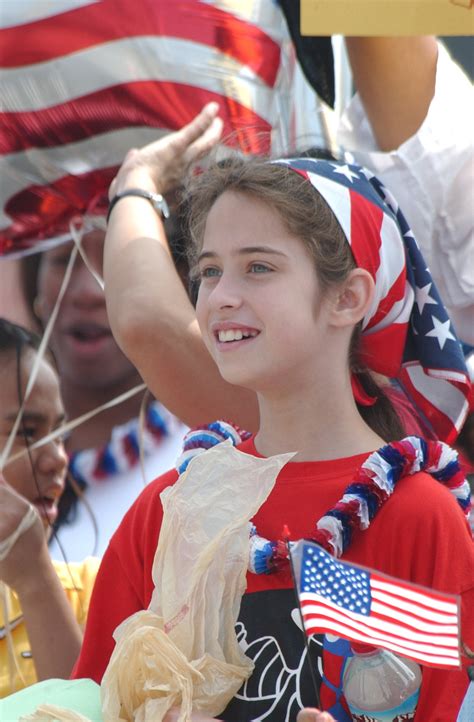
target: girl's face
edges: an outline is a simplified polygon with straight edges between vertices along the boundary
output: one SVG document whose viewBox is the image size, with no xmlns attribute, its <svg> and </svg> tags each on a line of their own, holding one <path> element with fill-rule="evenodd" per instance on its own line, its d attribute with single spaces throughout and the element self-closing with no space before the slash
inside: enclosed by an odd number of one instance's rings
<svg viewBox="0 0 474 722">
<path fill-rule="evenodd" d="M 47 443 L 31 451 L 32 464 L 27 453 L 6 464 L 3 470 L 4 479 L 20 494 L 34 505 L 42 518 L 45 528 L 55 521 L 57 514 L 57 505 L 64 488 L 67 458 L 61 439 Z M 64 411 L 60 395 L 58 377 L 48 361 L 42 360 L 35 384 L 26 403 L 22 423 L 19 427 L 11 449 L 10 456 L 26 449 L 22 426 L 30 445 L 34 443 L 61 425 L 64 420 Z M 0 354 L 0 449 L 5 447 L 19 410 L 17 383 L 16 353 L 11 351 Z M 23 395 L 37 353 L 31 348 L 24 348 L 22 354 L 21 382 Z"/>
<path fill-rule="evenodd" d="M 200 288 L 197 305 L 197 316 L 205 342 L 223 377 L 231 383 L 253 389 L 260 392 L 289 389 L 291 385 L 304 388 L 304 384 L 312 383 L 317 369 L 318 352 L 326 348 L 328 332 L 328 305 L 320 290 L 312 259 L 301 241 L 287 230 L 277 212 L 263 201 L 236 192 L 226 191 L 218 199 L 207 217 L 202 250 L 199 257 Z"/>
</svg>

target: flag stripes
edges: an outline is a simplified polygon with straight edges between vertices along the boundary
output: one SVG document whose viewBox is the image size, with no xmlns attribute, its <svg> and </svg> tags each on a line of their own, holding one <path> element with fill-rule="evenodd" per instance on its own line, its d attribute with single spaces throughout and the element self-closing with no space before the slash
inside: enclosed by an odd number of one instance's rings
<svg viewBox="0 0 474 722">
<path fill-rule="evenodd" d="M 52 6 L 24 0 L 9 10 L 7 19 L 0 23 L 0 96 L 3 100 L 0 115 L 0 254 L 23 248 L 62 233 L 70 218 L 90 211 L 100 190 L 106 199 L 108 178 L 113 176 L 129 148 L 142 145 L 146 129 L 156 129 L 145 141 L 158 139 L 160 132 L 178 129 L 191 120 L 208 101 L 219 102 L 225 142 L 251 153 L 267 152 L 273 143 L 288 146 L 290 134 L 294 132 L 292 81 L 295 66 L 294 53 L 283 14 L 278 6 L 263 0 L 243 4 L 232 0 L 101 0 L 60 0 Z M 84 180 L 92 182 L 89 195 Z"/>
<path fill-rule="evenodd" d="M 280 60 L 280 44 L 258 25 L 258 15 L 254 23 L 248 22 L 209 3 L 203 3 L 196 0 L 138 0 L 134 3 L 127 0 L 103 0 L 99 3 L 93 2 L 68 12 L 63 21 L 60 14 L 37 20 L 32 23 L 21 26 L 21 32 L 28 37 L 28 42 L 18 46 L 18 29 L 14 27 L 3 29 L 0 33 L 2 48 L 2 66 L 12 68 L 41 63 L 74 54 L 85 49 L 123 39 L 123 37 L 136 38 L 151 36 L 179 38 L 213 47 L 257 73 L 266 84 L 273 86 L 276 81 Z"/>
</svg>

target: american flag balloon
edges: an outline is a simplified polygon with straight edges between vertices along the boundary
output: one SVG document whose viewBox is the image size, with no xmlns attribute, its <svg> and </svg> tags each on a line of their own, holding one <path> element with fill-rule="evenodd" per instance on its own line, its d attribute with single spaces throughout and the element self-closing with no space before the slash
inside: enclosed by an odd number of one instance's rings
<svg viewBox="0 0 474 722">
<path fill-rule="evenodd" d="M 292 130 L 291 96 L 295 59 L 285 19 L 278 3 L 267 0 L 115 0 L 58 0 L 48 3 L 23 0 L 2 5 L 0 16 L 0 177 L 0 254 L 21 253 L 47 239 L 63 237 L 73 216 L 105 212 L 106 191 L 128 149 L 145 144 L 189 122 L 207 101 L 217 100 L 224 123 L 224 137 L 231 135 L 229 143 L 249 152 L 263 152 L 276 142 L 287 147 Z"/>
<path fill-rule="evenodd" d="M 397 379 L 437 437 L 450 444 L 455 441 L 469 410 L 470 381 L 461 345 L 412 232 L 394 197 L 370 171 L 357 165 L 309 158 L 277 160 L 305 177 L 324 198 L 336 216 L 349 244 L 357 265 L 369 271 L 375 282 L 375 293 L 372 305 L 363 321 L 361 344 L 361 359 L 369 369 L 393 379 Z"/>
</svg>

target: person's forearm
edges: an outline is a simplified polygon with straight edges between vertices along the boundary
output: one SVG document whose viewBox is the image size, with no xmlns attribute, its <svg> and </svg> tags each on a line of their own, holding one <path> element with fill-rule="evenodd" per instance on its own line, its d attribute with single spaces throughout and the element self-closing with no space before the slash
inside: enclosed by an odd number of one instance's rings
<svg viewBox="0 0 474 722">
<path fill-rule="evenodd" d="M 39 680 L 51 678 L 68 678 L 79 653 L 82 640 L 82 634 L 55 570 L 50 561 L 45 559 L 34 579 L 28 579 L 24 589 L 17 590 L 25 622 L 36 672 Z"/>
<path fill-rule="evenodd" d="M 436 38 L 432 36 L 415 36 L 411 37 L 346 37 L 345 41 L 352 70 L 355 87 L 359 93 L 380 150 L 387 151 L 394 150 L 416 133 L 425 119 L 434 94 L 438 51 Z"/>
<path fill-rule="evenodd" d="M 128 197 L 117 203 L 110 218 L 104 253 L 104 276 L 109 320 L 116 340 L 129 359 L 137 368 L 153 394 L 171 411 L 188 425 L 193 426 L 224 417 L 250 430 L 257 429 L 258 417 L 256 397 L 252 392 L 233 386 L 223 380 L 204 344 L 197 323 L 194 310 L 175 268 L 159 216 L 146 200 Z"/>
</svg>

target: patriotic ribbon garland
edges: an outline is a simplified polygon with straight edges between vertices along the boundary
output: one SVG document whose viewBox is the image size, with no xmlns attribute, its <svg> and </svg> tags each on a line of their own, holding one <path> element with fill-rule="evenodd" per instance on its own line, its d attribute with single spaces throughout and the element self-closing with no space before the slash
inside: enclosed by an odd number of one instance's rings
<svg viewBox="0 0 474 722">
<path fill-rule="evenodd" d="M 242 429 L 233 423 L 222 420 L 218 420 L 209 424 L 196 427 L 190 430 L 185 436 L 183 440 L 183 450 L 177 461 L 176 468 L 179 474 L 183 474 L 193 457 L 228 439 L 230 439 L 233 445 L 237 446 L 251 437 L 251 433 Z"/>
<path fill-rule="evenodd" d="M 335 557 L 341 557 L 350 545 L 354 532 L 367 529 L 375 516 L 392 494 L 398 481 L 404 477 L 422 471 L 429 473 L 452 492 L 464 513 L 468 516 L 471 508 L 470 489 L 460 466 L 457 452 L 441 441 L 427 441 L 418 437 L 410 436 L 401 440 L 387 444 L 371 454 L 361 466 L 337 503 L 316 524 L 316 529 L 305 538 L 317 543 Z M 183 453 L 179 458 L 176 467 L 179 474 L 183 473 L 192 458 L 228 438 L 235 447 L 252 435 L 227 422 L 217 421 L 207 426 L 203 426 L 189 432 L 184 438 Z M 256 527 L 252 526 L 250 533 L 249 571 L 258 574 L 276 572 L 288 561 L 287 543 L 283 540 L 269 540 L 259 535 Z"/>
<path fill-rule="evenodd" d="M 113 429 L 110 441 L 101 448 L 80 450 L 70 455 L 69 468 L 74 480 L 85 487 L 92 480 L 102 480 L 119 473 L 124 473 L 136 466 L 140 457 L 140 428 L 139 419 L 135 418 L 125 424 L 118 426 Z M 171 415 L 158 401 L 154 401 L 147 407 L 143 432 L 144 456 L 148 456 L 170 433 L 171 421 Z"/>
</svg>

